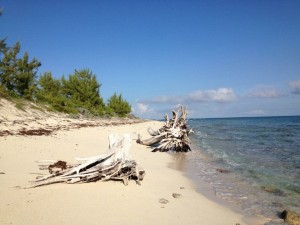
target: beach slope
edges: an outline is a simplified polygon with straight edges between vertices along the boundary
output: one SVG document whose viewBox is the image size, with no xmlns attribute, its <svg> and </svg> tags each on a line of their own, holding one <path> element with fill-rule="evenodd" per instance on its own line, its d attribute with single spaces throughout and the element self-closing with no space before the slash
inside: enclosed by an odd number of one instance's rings
<svg viewBox="0 0 300 225">
<path fill-rule="evenodd" d="M 172 156 L 167 153 L 152 153 L 150 148 L 136 143 L 134 139 L 140 134 L 145 138 L 148 138 L 147 127 L 158 128 L 163 124 L 154 120 L 146 122 L 124 125 L 111 125 L 79 128 L 67 130 L 57 130 L 47 135 L 38 136 L 34 135 L 23 135 L 17 134 L 0 136 L 0 224 L 37 225 L 68 224 L 73 225 L 92 224 L 128 224 L 132 225 L 149 224 L 182 224 L 225 225 L 245 224 L 242 220 L 242 216 L 233 212 L 228 209 L 209 200 L 204 196 L 196 192 L 195 188 L 191 182 L 179 171 L 172 169 L 168 166 L 173 160 Z M 114 181 L 76 184 L 56 184 L 29 189 L 21 189 L 40 174 L 48 171 L 39 171 L 36 161 L 48 159 L 63 160 L 71 163 L 75 162 L 75 157 L 85 157 L 94 156 L 108 150 L 108 136 L 111 132 L 120 134 L 129 133 L 133 137 L 130 155 L 139 165 L 145 169 L 146 174 L 140 186 L 131 180 L 128 186 L 124 186 L 122 182 Z M 179 194 L 177 199 L 172 194 Z"/>
</svg>

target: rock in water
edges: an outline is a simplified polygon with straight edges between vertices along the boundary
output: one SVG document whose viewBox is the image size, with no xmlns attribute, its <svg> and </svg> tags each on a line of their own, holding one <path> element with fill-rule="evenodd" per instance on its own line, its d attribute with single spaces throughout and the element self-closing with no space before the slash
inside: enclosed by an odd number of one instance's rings
<svg viewBox="0 0 300 225">
<path fill-rule="evenodd" d="M 294 212 L 288 211 L 289 210 L 284 210 L 281 214 L 282 217 L 286 223 L 293 225 L 300 225 L 300 215 L 299 215 Z"/>
<path fill-rule="evenodd" d="M 226 169 L 222 169 L 219 168 L 215 170 L 221 173 L 229 173 L 230 171 Z"/>
<path fill-rule="evenodd" d="M 269 187 L 261 186 L 263 187 L 261 188 L 267 192 L 271 193 L 275 195 L 282 196 L 286 196 L 286 193 L 285 193 L 281 190 L 277 188 Z"/>
</svg>

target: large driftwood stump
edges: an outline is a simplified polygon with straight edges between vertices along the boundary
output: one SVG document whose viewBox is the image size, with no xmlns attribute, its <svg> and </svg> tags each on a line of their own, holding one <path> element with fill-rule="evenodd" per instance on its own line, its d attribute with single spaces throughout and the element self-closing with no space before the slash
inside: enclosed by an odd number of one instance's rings
<svg viewBox="0 0 300 225">
<path fill-rule="evenodd" d="M 63 161 L 49 160 L 45 160 L 39 161 L 40 165 L 39 164 L 40 169 L 48 169 L 50 174 L 39 177 L 28 186 L 25 188 L 31 188 L 56 183 L 70 183 L 68 184 L 87 182 L 94 182 L 100 180 L 104 181 L 113 180 L 120 180 L 126 185 L 128 184 L 128 180 L 135 180 L 139 185 L 143 178 L 146 172 L 140 167 L 139 167 L 135 161 L 130 159 L 129 151 L 131 146 L 131 138 L 129 134 L 122 135 L 112 134 L 109 137 L 109 147 L 107 151 L 100 155 L 86 158 L 76 158 L 76 160 L 81 162 L 81 163 L 70 165 Z"/>
<path fill-rule="evenodd" d="M 154 147 L 153 152 L 158 151 L 171 151 L 169 150 L 178 151 L 182 151 L 186 152 L 191 150 L 188 135 L 193 132 L 191 129 L 188 129 L 187 122 L 187 115 L 186 108 L 182 106 L 179 106 L 178 111 L 173 111 L 172 113 L 173 117 L 170 121 L 168 114 L 165 115 L 165 123 L 163 127 L 156 131 L 151 128 L 148 128 L 148 132 L 152 137 L 145 140 L 141 140 L 140 134 L 137 143 Z"/>
</svg>

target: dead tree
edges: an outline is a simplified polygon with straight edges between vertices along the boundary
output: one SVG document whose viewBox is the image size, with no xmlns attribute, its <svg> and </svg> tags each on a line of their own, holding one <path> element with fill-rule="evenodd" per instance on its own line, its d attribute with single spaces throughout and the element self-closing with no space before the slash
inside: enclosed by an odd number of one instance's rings
<svg viewBox="0 0 300 225">
<path fill-rule="evenodd" d="M 151 128 L 148 128 L 148 132 L 152 137 L 145 140 L 141 140 L 140 134 L 137 143 L 154 147 L 153 152 L 160 151 L 171 151 L 169 150 L 178 151 L 182 151 L 186 152 L 191 150 L 188 135 L 194 131 L 188 128 L 187 123 L 187 115 L 186 108 L 182 106 L 179 106 L 178 110 L 172 112 L 172 118 L 170 121 L 168 114 L 165 115 L 165 122 L 162 128 L 156 131 Z"/>
<path fill-rule="evenodd" d="M 30 185 L 24 188 L 31 188 L 56 183 L 66 183 L 70 184 L 77 183 L 101 181 L 116 180 L 122 181 L 126 186 L 129 180 L 135 180 L 139 185 L 143 178 L 146 172 L 140 167 L 139 167 L 135 161 L 130 159 L 129 152 L 131 145 L 131 138 L 129 134 L 126 134 L 121 136 L 117 134 L 111 134 L 109 137 L 109 147 L 107 151 L 100 155 L 86 158 L 76 158 L 76 160 L 82 163 L 70 165 L 63 161 L 43 160 L 38 162 L 40 163 L 40 169 L 48 169 L 50 174 L 38 177 L 35 181 L 32 181 Z"/>
</svg>

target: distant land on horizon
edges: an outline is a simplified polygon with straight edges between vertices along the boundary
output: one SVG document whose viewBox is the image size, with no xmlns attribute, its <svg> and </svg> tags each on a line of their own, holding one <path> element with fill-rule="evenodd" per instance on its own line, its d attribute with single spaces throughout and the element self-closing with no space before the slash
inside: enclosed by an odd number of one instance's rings
<svg viewBox="0 0 300 225">
<path fill-rule="evenodd" d="M 274 118 L 279 117 L 277 118 L 286 117 L 300 117 L 300 115 L 286 115 L 278 116 L 274 116 L 270 115 L 272 116 L 246 116 L 230 117 L 207 117 L 199 118 L 201 117 L 197 118 L 188 118 L 189 120 L 198 119 L 236 119 L 257 118 Z"/>
</svg>

